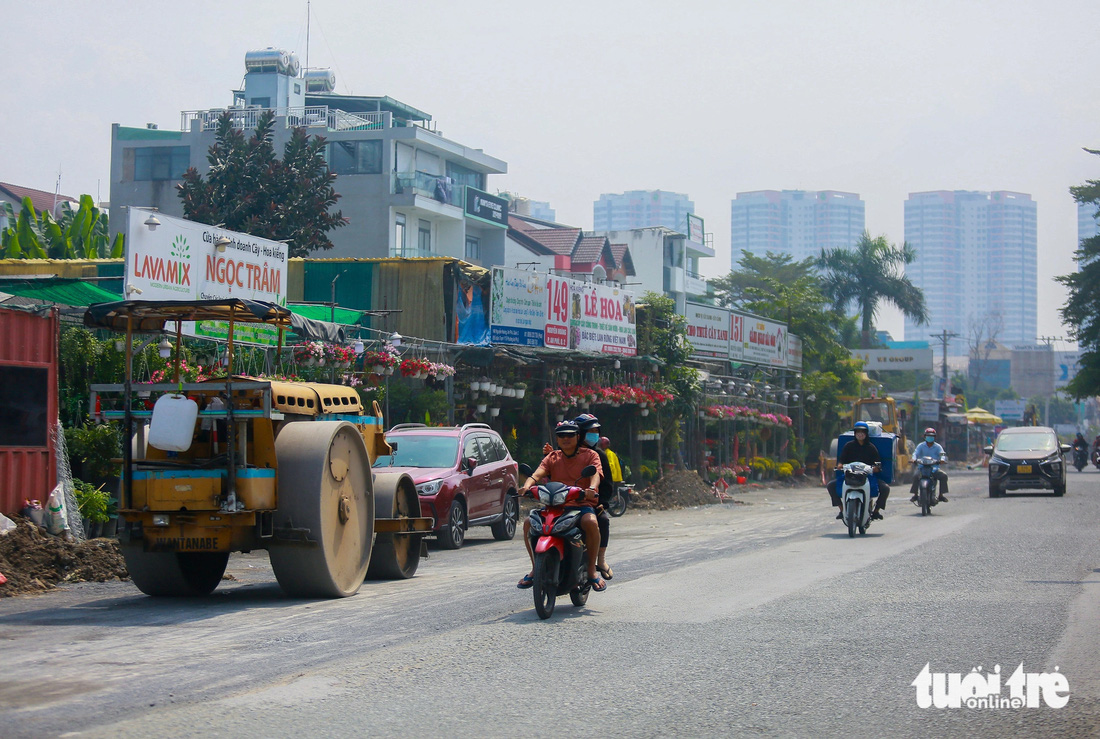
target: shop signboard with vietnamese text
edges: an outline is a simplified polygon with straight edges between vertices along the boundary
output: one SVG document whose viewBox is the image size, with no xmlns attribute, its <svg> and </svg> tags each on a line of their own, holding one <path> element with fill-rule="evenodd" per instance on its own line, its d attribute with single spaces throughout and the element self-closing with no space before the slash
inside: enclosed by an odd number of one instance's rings
<svg viewBox="0 0 1100 739">
<path fill-rule="evenodd" d="M 1000 399 L 995 401 L 994 408 L 995 415 L 1000 417 L 1004 422 L 1022 422 L 1027 404 L 1027 399 L 1016 399 L 1006 400 Z"/>
<path fill-rule="evenodd" d="M 744 340 L 746 329 L 747 316 L 734 311 L 730 311 L 730 320 L 729 343 L 730 348 L 729 355 L 730 360 L 736 362 L 744 361 Z"/>
<path fill-rule="evenodd" d="M 933 349 L 901 349 L 851 350 L 852 358 L 863 360 L 865 371 L 885 371 L 914 370 L 931 371 L 933 367 Z"/>
<path fill-rule="evenodd" d="M 743 361 L 777 367 L 785 367 L 787 362 L 787 330 L 784 324 L 752 316 L 746 316 L 743 346 Z"/>
<path fill-rule="evenodd" d="M 725 359 L 729 357 L 730 339 L 729 335 L 730 325 L 729 310 L 695 303 L 686 302 L 686 331 L 688 340 L 693 346 L 693 356 Z"/>
<path fill-rule="evenodd" d="M 491 343 L 573 349 L 628 356 L 636 355 L 636 313 L 633 295 L 620 289 L 536 272 L 499 267 L 494 269 L 490 317 Z"/>
<path fill-rule="evenodd" d="M 788 334 L 787 369 L 798 372 L 800 372 L 802 367 L 802 343 L 801 338 L 793 334 Z"/>
<path fill-rule="evenodd" d="M 154 229 L 145 224 L 152 212 L 136 208 L 129 208 L 125 263 L 125 282 L 128 298 L 159 301 L 187 301 L 238 298 L 286 305 L 288 250 L 286 244 L 187 220 L 156 213 L 158 224 Z M 235 327 L 235 340 L 253 343 L 274 345 L 278 340 L 278 330 L 263 326 Z M 227 338 L 229 325 L 216 322 L 185 323 L 183 329 L 188 335 L 219 339 Z M 215 243 L 223 237 L 230 243 L 221 250 Z"/>
<path fill-rule="evenodd" d="M 494 344 L 502 344 L 540 347 L 545 345 L 547 283 L 544 275 L 537 272 L 497 267 L 493 267 L 490 326 L 491 330 L 490 341 Z"/>
</svg>

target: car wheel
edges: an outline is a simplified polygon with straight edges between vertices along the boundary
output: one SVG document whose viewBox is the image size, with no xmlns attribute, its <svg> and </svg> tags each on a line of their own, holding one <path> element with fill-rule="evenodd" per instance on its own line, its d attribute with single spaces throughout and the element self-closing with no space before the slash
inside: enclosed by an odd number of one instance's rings
<svg viewBox="0 0 1100 739">
<path fill-rule="evenodd" d="M 464 507 L 459 500 L 453 501 L 448 514 L 447 522 L 438 534 L 438 542 L 441 548 L 453 550 L 458 549 L 463 545 L 466 531 L 466 524 Z"/>
<path fill-rule="evenodd" d="M 1003 493 L 998 485 L 991 480 L 989 483 L 989 498 L 995 498 L 1000 497 Z"/>
<path fill-rule="evenodd" d="M 1060 484 L 1055 484 L 1053 492 L 1055 496 L 1064 496 L 1066 489 L 1066 482 L 1064 478 Z"/>
<path fill-rule="evenodd" d="M 516 531 L 519 513 L 518 498 L 509 492 L 505 497 L 502 518 L 491 525 L 491 531 L 495 539 L 499 541 L 505 541 L 514 539 Z"/>
</svg>

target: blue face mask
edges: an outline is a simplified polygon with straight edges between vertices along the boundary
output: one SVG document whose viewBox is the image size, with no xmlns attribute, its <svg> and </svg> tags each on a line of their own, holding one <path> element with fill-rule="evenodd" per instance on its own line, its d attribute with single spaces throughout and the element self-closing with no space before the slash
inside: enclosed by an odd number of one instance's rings
<svg viewBox="0 0 1100 739">
<path fill-rule="evenodd" d="M 599 432 L 590 432 L 585 434 L 585 441 L 587 445 L 591 446 L 595 446 L 599 440 Z"/>
<path fill-rule="evenodd" d="M 934 443 L 935 441 L 935 437 L 931 436 L 926 436 L 925 438 L 925 442 L 930 445 Z"/>
</svg>

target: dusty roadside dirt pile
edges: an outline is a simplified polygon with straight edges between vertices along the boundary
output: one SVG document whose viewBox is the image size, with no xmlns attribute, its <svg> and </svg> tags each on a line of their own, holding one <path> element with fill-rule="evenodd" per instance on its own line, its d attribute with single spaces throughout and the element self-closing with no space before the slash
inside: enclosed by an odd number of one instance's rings
<svg viewBox="0 0 1100 739">
<path fill-rule="evenodd" d="M 99 538 L 83 542 L 69 542 L 41 531 L 32 523 L 23 517 L 15 516 L 18 528 L 0 537 L 0 571 L 8 580 L 0 586 L 0 597 L 13 596 L 46 591 L 60 583 L 89 581 L 102 582 L 114 579 L 126 579 L 128 574 L 116 540 Z"/>
<path fill-rule="evenodd" d="M 662 510 L 717 503 L 718 499 L 714 494 L 710 485 L 706 484 L 694 470 L 673 471 L 642 490 L 635 490 L 632 506 L 639 508 L 654 508 Z"/>
</svg>

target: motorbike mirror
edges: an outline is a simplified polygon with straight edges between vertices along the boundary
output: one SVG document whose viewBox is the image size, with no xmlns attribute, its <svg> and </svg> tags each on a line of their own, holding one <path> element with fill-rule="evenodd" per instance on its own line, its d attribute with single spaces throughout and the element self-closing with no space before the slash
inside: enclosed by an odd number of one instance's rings
<svg viewBox="0 0 1100 739">
<path fill-rule="evenodd" d="M 590 477 L 596 473 L 597 469 L 594 465 L 588 465 L 583 469 L 581 473 L 581 477 Z"/>
<path fill-rule="evenodd" d="M 525 476 L 529 476 L 533 473 L 533 469 L 528 464 L 524 463 L 520 463 L 517 470 Z"/>
</svg>

